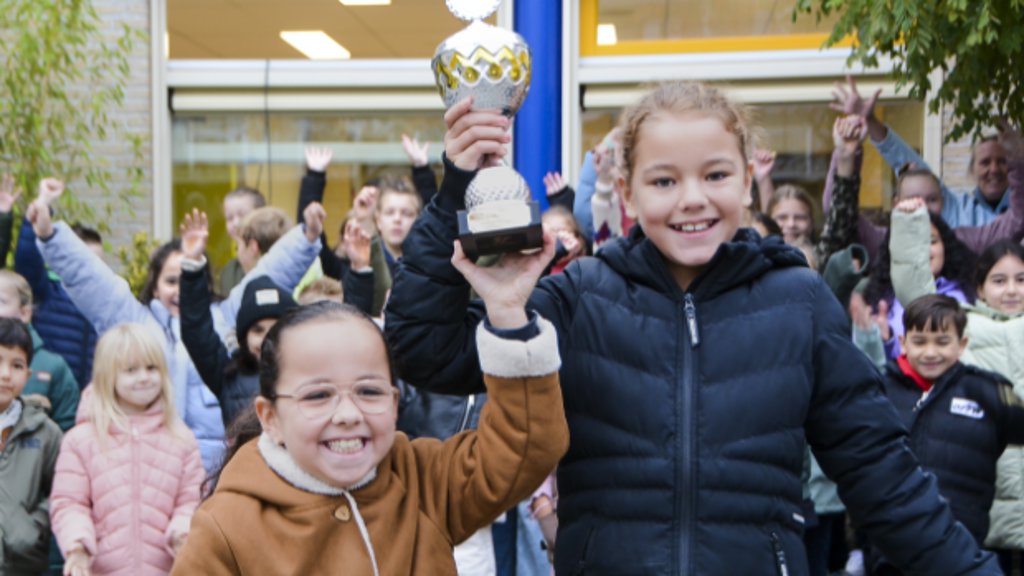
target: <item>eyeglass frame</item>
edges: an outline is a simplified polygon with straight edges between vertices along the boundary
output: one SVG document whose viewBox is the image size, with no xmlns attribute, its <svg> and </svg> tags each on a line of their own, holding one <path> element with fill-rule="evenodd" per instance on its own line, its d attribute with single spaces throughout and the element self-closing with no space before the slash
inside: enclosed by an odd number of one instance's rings
<svg viewBox="0 0 1024 576">
<path fill-rule="evenodd" d="M 329 386 L 337 392 L 336 396 L 337 400 L 332 408 L 316 418 L 322 418 L 330 415 L 336 412 L 339 405 L 343 394 L 347 394 L 353 405 L 365 415 L 379 415 L 387 412 L 391 403 L 382 403 L 383 409 L 378 412 L 367 411 L 356 399 L 354 387 L 342 389 L 335 386 Z M 274 392 L 272 400 L 280 398 L 291 399 L 296 401 L 298 409 L 308 418 L 313 418 L 305 413 L 301 407 L 301 399 L 299 395 L 295 394 L 282 394 Z M 393 400 L 394 396 L 400 391 L 393 385 L 386 388 L 389 400 Z"/>
</svg>

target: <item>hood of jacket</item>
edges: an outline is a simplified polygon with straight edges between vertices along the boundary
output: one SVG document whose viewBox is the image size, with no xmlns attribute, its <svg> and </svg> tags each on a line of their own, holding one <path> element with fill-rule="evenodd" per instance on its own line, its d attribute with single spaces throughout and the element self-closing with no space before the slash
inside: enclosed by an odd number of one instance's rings
<svg viewBox="0 0 1024 576">
<path fill-rule="evenodd" d="M 785 244 L 780 238 L 772 236 L 763 240 L 752 228 L 740 228 L 731 242 L 721 244 L 715 254 L 687 290 L 699 300 L 711 299 L 737 286 L 751 282 L 772 269 L 808 265 L 800 249 Z M 631 281 L 668 294 L 683 294 L 670 272 L 664 257 L 658 248 L 644 233 L 640 226 L 636 224 L 628 237 L 609 243 L 598 252 L 597 257 L 603 260 L 614 270 Z M 657 271 L 652 276 L 651 270 Z"/>
</svg>

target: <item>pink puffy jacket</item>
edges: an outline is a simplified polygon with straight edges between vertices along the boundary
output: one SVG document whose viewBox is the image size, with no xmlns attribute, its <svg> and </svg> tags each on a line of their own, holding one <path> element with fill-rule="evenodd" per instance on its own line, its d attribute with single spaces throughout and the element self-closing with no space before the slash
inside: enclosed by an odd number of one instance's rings
<svg viewBox="0 0 1024 576">
<path fill-rule="evenodd" d="M 183 423 L 179 422 L 176 436 L 162 425 L 162 408 L 159 403 L 144 414 L 130 417 L 130 432 L 113 426 L 105 447 L 101 448 L 92 422 L 80 423 L 65 434 L 58 459 L 50 501 L 50 510 L 52 529 L 63 552 L 82 545 L 92 558 L 91 574 L 164 575 L 170 572 L 174 559 L 171 543 L 174 535 L 187 534 L 192 515 L 199 503 L 204 471 L 195 437 Z"/>
</svg>

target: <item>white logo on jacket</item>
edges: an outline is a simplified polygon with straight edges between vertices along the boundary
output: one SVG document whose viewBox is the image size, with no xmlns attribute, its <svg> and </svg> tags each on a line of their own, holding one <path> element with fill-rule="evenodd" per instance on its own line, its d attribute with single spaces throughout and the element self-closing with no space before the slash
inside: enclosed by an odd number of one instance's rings
<svg viewBox="0 0 1024 576">
<path fill-rule="evenodd" d="M 973 419 L 983 419 L 985 415 L 984 411 L 977 402 L 965 398 L 953 397 L 950 407 L 950 412 L 953 414 Z"/>
</svg>

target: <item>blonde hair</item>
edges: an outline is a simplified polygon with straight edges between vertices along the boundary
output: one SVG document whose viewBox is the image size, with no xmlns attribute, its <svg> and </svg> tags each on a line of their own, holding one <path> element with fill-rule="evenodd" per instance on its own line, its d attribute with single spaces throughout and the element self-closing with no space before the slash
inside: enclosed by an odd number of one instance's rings
<svg viewBox="0 0 1024 576">
<path fill-rule="evenodd" d="M 33 306 L 33 297 L 32 290 L 26 279 L 19 274 L 8 269 L 0 269 L 0 284 L 7 282 L 14 286 L 18 295 L 20 307 L 24 308 Z"/>
<path fill-rule="evenodd" d="M 239 235 L 245 243 L 255 240 L 259 248 L 261 254 L 266 254 L 277 240 L 285 234 L 292 225 L 290 217 L 282 210 L 276 207 L 266 206 L 252 211 L 244 218 L 239 227 Z"/>
<path fill-rule="evenodd" d="M 622 129 L 620 167 L 624 179 L 629 182 L 636 160 L 636 149 L 641 128 L 654 115 L 664 112 L 674 114 L 695 113 L 720 119 L 727 131 L 736 136 L 739 149 L 745 162 L 750 158 L 755 142 L 749 108 L 729 99 L 721 89 L 698 82 L 678 81 L 663 83 L 657 86 L 637 103 L 624 112 L 620 124 Z"/>
<path fill-rule="evenodd" d="M 300 305 L 307 305 L 322 300 L 333 300 L 343 304 L 343 287 L 340 281 L 327 277 L 321 277 L 311 282 L 304 287 L 300 293 L 297 300 Z"/>
<path fill-rule="evenodd" d="M 770 217 L 774 218 L 773 214 L 774 210 L 781 201 L 789 199 L 796 200 L 805 206 L 808 212 L 810 224 L 810 236 L 814 237 L 814 232 L 816 229 L 816 217 L 815 202 L 809 193 L 803 188 L 799 186 L 790 184 L 786 184 L 776 188 L 768 203 L 767 213 Z"/>
<path fill-rule="evenodd" d="M 156 401 L 162 403 L 164 428 L 184 441 L 186 437 L 180 433 L 183 425 L 177 416 L 174 404 L 173 389 L 161 341 L 150 329 L 140 324 L 125 323 L 116 326 L 105 332 L 96 345 L 91 387 L 92 393 L 89 417 L 102 444 L 109 440 L 109 431 L 112 424 L 124 430 L 128 430 L 127 416 L 118 401 L 115 386 L 119 371 L 131 363 L 139 362 L 146 366 L 155 365 L 161 374 L 161 391 Z"/>
</svg>

